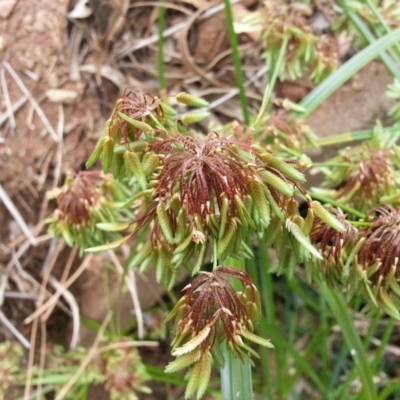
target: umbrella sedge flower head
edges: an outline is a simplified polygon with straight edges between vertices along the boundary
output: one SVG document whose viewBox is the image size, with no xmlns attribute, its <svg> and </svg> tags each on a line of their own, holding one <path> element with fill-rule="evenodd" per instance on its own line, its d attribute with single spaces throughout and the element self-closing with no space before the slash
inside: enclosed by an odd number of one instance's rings
<svg viewBox="0 0 400 400">
<path fill-rule="evenodd" d="M 309 262 L 306 265 L 308 272 L 311 276 L 322 276 L 329 285 L 333 287 L 342 282 L 345 277 L 344 265 L 347 258 L 356 243 L 358 239 L 358 231 L 347 221 L 346 216 L 341 209 L 332 207 L 327 209 L 344 228 L 343 230 L 336 229 L 318 216 L 315 217 L 310 235 L 311 242 L 318 248 L 322 256 L 322 260 Z"/>
<path fill-rule="evenodd" d="M 293 236 L 303 250 L 295 250 L 301 259 L 320 255 L 309 243 L 307 229 L 302 230 L 303 221 L 298 212 L 298 202 L 295 196 L 296 189 L 306 198 L 309 206 L 310 199 L 302 185 L 305 179 L 302 172 L 303 166 L 296 160 L 281 160 L 263 147 L 210 132 L 207 136 L 178 134 L 156 140 L 149 144 L 149 149 L 160 159 L 160 165 L 151 182 L 151 190 L 146 197 L 147 207 L 135 221 L 137 230 L 150 229 L 150 241 L 129 259 L 129 267 L 139 266 L 143 272 L 149 265 L 156 265 L 156 276 L 170 288 L 179 266 L 187 267 L 194 256 L 198 255 L 197 262 L 192 268 L 193 274 L 198 272 L 205 260 L 208 246 L 217 239 L 217 259 L 225 259 L 229 256 L 248 258 L 253 257 L 250 242 L 254 232 L 269 232 L 263 237 L 272 246 L 282 230 L 288 231 L 287 236 Z"/>
<path fill-rule="evenodd" d="M 258 356 L 247 344 L 248 340 L 272 348 L 270 342 L 253 334 L 253 321 L 257 320 L 260 307 L 259 294 L 246 271 L 234 267 L 226 266 L 219 266 L 212 272 L 202 272 L 187 286 L 183 289 L 185 293 L 166 319 L 176 318 L 175 335 L 172 354 L 178 358 L 167 366 L 166 372 L 175 372 L 190 366 L 188 389 L 185 396 L 187 398 L 197 392 L 197 398 L 202 396 L 209 380 L 213 358 L 213 353 L 223 358 L 218 345 L 225 339 L 234 355 L 242 359 L 247 359 L 251 361 L 250 356 Z M 237 292 L 228 280 L 230 278 L 239 280 L 243 288 L 243 292 Z"/>
<path fill-rule="evenodd" d="M 372 219 L 371 226 L 366 229 L 363 233 L 365 241 L 358 254 L 358 259 L 359 263 L 365 266 L 370 266 L 378 262 L 379 266 L 376 272 L 378 276 L 388 276 L 393 268 L 396 276 L 398 276 L 400 271 L 399 258 L 400 260 L 400 210 L 396 209 L 389 205 L 383 205 L 375 208 L 369 215 L 368 219 Z"/>
<path fill-rule="evenodd" d="M 382 205 L 377 207 L 368 214 L 367 219 L 371 221 L 371 225 L 362 232 L 364 241 L 358 253 L 358 263 L 365 272 L 364 276 L 368 285 L 372 289 L 368 292 L 372 298 L 374 304 L 390 315 L 398 319 L 400 318 L 399 308 L 400 302 L 400 287 L 399 283 L 400 273 L 399 258 L 400 260 L 400 210 L 388 205 Z"/>
<path fill-rule="evenodd" d="M 397 147 L 390 145 L 390 132 L 386 131 L 382 131 L 383 128 L 377 125 L 375 129 L 373 138 L 368 142 L 366 142 L 361 145 L 345 149 L 340 152 L 338 156 L 329 160 L 336 165 L 328 169 L 322 168 L 322 172 L 326 175 L 325 185 L 333 186 L 337 189 L 319 189 L 319 193 L 327 195 L 362 212 L 367 213 L 374 207 L 382 203 L 386 203 L 386 199 L 395 198 L 397 193 L 397 180 L 395 172 L 399 164 L 398 158 L 396 155 Z"/>
<path fill-rule="evenodd" d="M 324 262 L 328 262 L 337 265 L 340 263 L 343 252 L 348 245 L 354 244 L 354 238 L 357 237 L 357 229 L 352 226 L 346 219 L 346 216 L 340 208 L 330 208 L 329 210 L 335 217 L 346 229 L 342 232 L 329 225 L 319 217 L 315 217 L 313 227 L 310 233 L 311 242 L 318 246 L 324 258 Z"/>
<path fill-rule="evenodd" d="M 376 204 L 382 196 L 386 194 L 386 189 L 395 184 L 393 173 L 391 166 L 391 159 L 395 155 L 391 149 L 373 149 L 368 146 L 363 146 L 358 155 L 360 157 L 354 167 L 350 167 L 348 178 L 343 185 L 338 191 L 338 195 L 342 198 L 349 197 L 350 203 L 355 206 L 372 205 Z M 344 155 L 344 161 L 353 162 L 352 154 Z"/>
<path fill-rule="evenodd" d="M 115 239 L 115 235 L 103 232 L 96 228 L 96 224 L 100 222 L 109 222 L 113 214 L 111 210 L 112 205 L 115 200 L 123 198 L 124 192 L 122 185 L 113 180 L 110 176 L 105 175 L 99 171 L 81 171 L 75 177 L 68 176 L 63 187 L 49 194 L 49 198 L 54 198 L 57 202 L 57 207 L 52 216 L 46 221 L 50 224 L 49 229 L 52 234 L 57 237 L 63 237 L 66 242 L 71 246 L 76 244 L 82 249 L 99 244 L 103 244 L 111 238 Z"/>
<path fill-rule="evenodd" d="M 164 116 L 160 98 L 153 96 L 149 93 L 145 92 L 138 88 L 131 87 L 126 89 L 122 98 L 118 100 L 112 115 L 108 128 L 109 136 L 114 137 L 118 137 L 127 142 L 130 140 L 138 139 L 141 133 L 141 129 L 135 129 L 135 127 L 125 119 L 121 118 L 121 113 L 132 120 L 142 122 L 150 121 L 148 116 L 154 112 L 161 120 Z"/>
<path fill-rule="evenodd" d="M 125 342 L 127 344 L 131 341 L 127 338 L 122 338 L 117 341 L 109 343 L 111 348 L 115 344 L 115 348 L 103 353 L 102 357 L 104 361 L 104 374 L 105 382 L 104 387 L 110 394 L 111 400 L 122 400 L 126 399 L 133 400 L 140 400 L 139 392 L 148 394 L 152 392 L 144 383 L 148 380 L 148 376 L 145 370 L 145 367 L 136 348 L 132 346 L 124 347 Z"/>
</svg>

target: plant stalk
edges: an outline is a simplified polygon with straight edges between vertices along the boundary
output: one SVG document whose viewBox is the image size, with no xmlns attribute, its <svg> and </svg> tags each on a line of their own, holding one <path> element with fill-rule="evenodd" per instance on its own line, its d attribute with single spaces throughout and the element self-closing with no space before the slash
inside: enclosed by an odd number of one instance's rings
<svg viewBox="0 0 400 400">
<path fill-rule="evenodd" d="M 252 385 L 252 375 L 250 362 L 247 360 L 242 360 L 237 357 L 234 357 L 232 352 L 228 347 L 225 340 L 221 345 L 221 350 L 225 360 L 224 366 L 221 369 L 221 384 L 222 400 L 250 400 L 253 398 Z M 228 257 L 225 264 L 231 266 L 244 269 L 246 263 L 242 260 L 236 260 Z M 235 281 L 231 284 L 236 290 L 240 290 L 240 283 Z"/>
</svg>

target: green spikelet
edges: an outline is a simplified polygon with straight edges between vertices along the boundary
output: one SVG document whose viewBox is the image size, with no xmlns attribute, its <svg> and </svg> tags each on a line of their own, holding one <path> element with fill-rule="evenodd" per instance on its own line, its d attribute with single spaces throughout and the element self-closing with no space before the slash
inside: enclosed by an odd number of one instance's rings
<svg viewBox="0 0 400 400">
<path fill-rule="evenodd" d="M 225 232 L 228 217 L 229 209 L 229 199 L 225 196 L 222 200 L 222 205 L 220 213 L 220 220 L 219 233 L 218 237 L 220 240 L 223 236 Z"/>
<path fill-rule="evenodd" d="M 249 227 L 253 230 L 257 229 L 256 228 L 255 224 L 250 215 L 244 204 L 240 198 L 239 195 L 235 195 L 235 202 L 237 213 L 238 211 L 239 218 L 244 229 L 247 230 Z"/>
<path fill-rule="evenodd" d="M 93 152 L 89 158 L 86 164 L 86 168 L 89 169 L 100 157 L 103 151 L 103 146 L 106 139 L 106 136 L 104 136 L 100 138 L 96 144 L 95 148 Z"/>
<path fill-rule="evenodd" d="M 215 214 L 210 214 L 208 217 L 208 225 L 211 230 L 212 234 L 214 237 L 218 237 L 219 235 L 219 224 Z"/>
<path fill-rule="evenodd" d="M 307 215 L 304 221 L 302 228 L 303 233 L 307 236 L 309 235 L 312 229 L 314 220 L 314 213 L 312 209 L 310 207 L 307 212 Z"/>
<path fill-rule="evenodd" d="M 166 116 L 173 117 L 177 115 L 177 111 L 174 109 L 169 105 L 164 102 L 160 104 L 163 111 Z"/>
<path fill-rule="evenodd" d="M 165 238 L 169 243 L 173 243 L 173 236 L 171 227 L 170 223 L 170 219 L 165 206 L 164 202 L 160 201 L 158 205 L 156 210 L 157 214 L 158 222 L 160 226 Z"/>
<path fill-rule="evenodd" d="M 112 171 L 114 179 L 118 179 L 121 175 L 124 166 L 124 162 L 123 155 L 119 153 L 114 153 L 112 165 Z"/>
<path fill-rule="evenodd" d="M 210 106 L 208 101 L 204 99 L 190 94 L 185 92 L 180 92 L 176 97 L 177 101 L 180 103 L 188 105 L 194 107 L 203 108 L 201 107 L 206 107 Z"/>
<path fill-rule="evenodd" d="M 153 247 L 151 242 L 150 240 L 144 243 L 144 244 L 139 250 L 131 252 L 126 262 L 126 268 L 131 268 L 139 266 L 145 259 L 149 257 L 153 249 Z"/>
<path fill-rule="evenodd" d="M 206 112 L 194 112 L 192 113 L 187 113 L 182 116 L 180 120 L 183 124 L 187 125 L 188 124 L 193 124 L 201 121 L 209 117 L 210 115 L 210 113 Z"/>
<path fill-rule="evenodd" d="M 172 255 L 170 251 L 164 246 L 159 246 L 158 259 L 156 265 L 156 279 L 158 283 L 163 283 L 167 286 L 169 280 L 168 273 L 171 268 L 171 261 Z"/>
<path fill-rule="evenodd" d="M 336 230 L 340 232 L 345 232 L 346 228 L 327 210 L 317 201 L 312 201 L 311 206 L 316 216 L 317 216 L 324 222 Z"/>
<path fill-rule="evenodd" d="M 190 377 L 186 388 L 185 395 L 185 399 L 188 399 L 192 396 L 197 392 L 196 396 L 196 400 L 200 400 L 208 386 L 209 381 L 211 373 L 212 361 L 212 356 L 210 352 L 205 352 L 207 353 L 203 353 L 201 357 L 194 367 L 190 374 Z"/>
<path fill-rule="evenodd" d="M 108 172 L 111 166 L 113 159 L 114 154 L 113 149 L 114 151 L 115 142 L 113 138 L 109 136 L 104 140 L 103 146 L 103 150 L 101 155 L 102 159 L 102 169 L 104 173 Z"/>
<path fill-rule="evenodd" d="M 144 122 L 133 119 L 124 114 L 120 112 L 118 112 L 118 116 L 124 120 L 129 123 L 134 127 L 144 132 L 151 132 L 154 130 L 151 126 Z"/>
<path fill-rule="evenodd" d="M 226 231 L 223 237 L 218 242 L 218 255 L 221 259 L 223 257 L 222 256 L 227 249 L 229 245 L 234 238 L 237 228 L 237 223 L 235 219 L 231 219 L 228 224 Z"/>
<path fill-rule="evenodd" d="M 154 173 L 160 164 L 160 162 L 159 157 L 155 154 L 150 152 L 146 152 L 143 158 L 142 164 L 142 168 L 146 177 L 148 177 Z"/>
<path fill-rule="evenodd" d="M 142 190 L 146 190 L 147 188 L 147 183 L 144 171 L 143 170 L 141 163 L 138 156 L 135 152 L 129 150 L 124 153 L 124 161 L 126 170 L 131 172 L 132 174 L 136 179 L 139 185 Z"/>
<path fill-rule="evenodd" d="M 188 236 L 184 239 L 174 251 L 175 255 L 176 253 L 180 253 L 186 250 L 188 246 L 192 243 L 193 233 L 193 231 L 191 231 Z"/>
<path fill-rule="evenodd" d="M 139 153 L 144 152 L 148 150 L 148 144 L 149 143 L 144 140 L 139 140 L 141 141 L 136 141 L 129 143 L 128 148 L 133 151 Z M 128 145 L 124 144 L 122 145 L 118 145 L 114 147 L 114 153 L 119 153 L 123 154 L 127 150 L 127 146 Z"/>
<path fill-rule="evenodd" d="M 188 227 L 187 222 L 186 211 L 182 208 L 178 211 L 177 223 L 176 240 L 179 241 L 184 239 L 187 235 Z"/>
<path fill-rule="evenodd" d="M 299 226 L 292 221 L 288 219 L 286 222 L 286 226 L 289 232 L 290 231 L 294 237 L 308 252 L 309 253 L 318 259 L 322 259 L 322 257 L 315 247 L 311 244 L 308 237 L 304 235 L 304 234 Z"/>
<path fill-rule="evenodd" d="M 254 207 L 257 211 L 260 219 L 265 227 L 269 226 L 270 220 L 270 211 L 269 204 L 265 196 L 265 192 L 263 184 L 257 180 L 253 180 L 250 184 L 250 188 Z"/>
<path fill-rule="evenodd" d="M 270 206 L 272 213 L 276 216 L 281 220 L 283 221 L 284 219 L 284 215 L 281 208 L 280 207 L 275 200 L 270 191 L 268 188 L 269 187 L 265 187 L 265 195 Z"/>
<path fill-rule="evenodd" d="M 202 353 L 201 349 L 197 348 L 191 352 L 183 355 L 179 357 L 173 361 L 169 363 L 165 369 L 166 374 L 167 373 L 172 373 L 177 372 L 189 366 L 198 361 Z"/>
<path fill-rule="evenodd" d="M 389 294 L 388 294 L 384 288 L 380 288 L 379 293 L 377 297 L 377 301 L 380 308 L 389 315 L 398 320 L 400 319 L 400 314 L 397 308 Z"/>
<path fill-rule="evenodd" d="M 296 169 L 293 165 L 280 160 L 269 153 L 265 152 L 258 155 L 259 159 L 280 172 L 285 176 L 295 181 L 300 182 L 305 182 L 305 177 L 303 173 Z"/>
<path fill-rule="evenodd" d="M 158 250 L 154 248 L 153 248 L 149 256 L 143 260 L 144 261 L 140 264 L 139 271 L 141 273 L 145 272 L 151 265 L 153 267 L 157 265 L 158 255 Z"/>
<path fill-rule="evenodd" d="M 254 161 L 252 155 L 248 151 L 244 150 L 238 145 L 233 143 L 233 144 L 230 145 L 231 149 L 246 162 L 249 163 L 254 163 Z"/>
<path fill-rule="evenodd" d="M 268 171 L 261 171 L 260 175 L 264 183 L 269 185 L 276 189 L 283 194 L 287 196 L 293 196 L 293 188 L 286 182 L 282 179 L 276 175 Z"/>
<path fill-rule="evenodd" d="M 241 335 L 250 341 L 258 344 L 264 347 L 270 348 L 274 348 L 273 344 L 270 341 L 260 337 L 246 330 L 241 331 Z"/>
<path fill-rule="evenodd" d="M 206 258 L 207 252 L 207 241 L 204 242 L 204 243 L 200 245 L 200 251 L 197 257 L 197 259 L 196 263 L 193 268 L 192 275 L 194 275 L 198 273 L 203 265 Z"/>
</svg>

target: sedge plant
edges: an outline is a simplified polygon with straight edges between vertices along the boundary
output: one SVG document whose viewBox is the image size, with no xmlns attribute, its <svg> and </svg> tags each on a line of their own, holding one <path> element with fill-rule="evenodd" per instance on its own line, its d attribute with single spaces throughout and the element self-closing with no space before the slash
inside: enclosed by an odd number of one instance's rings
<svg viewBox="0 0 400 400">
<path fill-rule="evenodd" d="M 276 249 L 280 263 L 275 272 L 292 275 L 298 262 L 315 263 L 323 257 L 311 243 L 310 234 L 317 216 L 335 231 L 344 232 L 346 228 L 317 201 L 313 201 L 304 187 L 304 171 L 308 165 L 302 158 L 283 158 L 275 155 L 268 146 L 256 141 L 250 133 L 245 139 L 216 132 L 200 134 L 187 126 L 208 115 L 204 111 L 189 112 L 179 116 L 163 101 L 137 88 L 129 88 L 118 102 L 89 161 L 89 167 L 100 158 L 103 172 L 83 171 L 58 194 L 59 207 L 49 222 L 52 231 L 81 246 L 87 244 L 79 239 L 89 234 L 97 243 L 85 251 L 100 251 L 118 247 L 125 243 L 133 247 L 124 268 L 137 268 L 141 271 L 154 266 L 158 282 L 171 289 L 181 268 L 187 269 L 194 277 L 167 318 L 175 320 L 173 347 L 172 353 L 176 358 L 165 370 L 172 373 L 188 367 L 186 397 L 196 394 L 200 399 L 207 388 L 213 363 L 223 368 L 229 356 L 236 362 L 251 362 L 259 355 L 251 348 L 252 343 L 272 348 L 270 341 L 254 332 L 260 313 L 260 295 L 248 272 L 235 266 L 235 260 L 254 259 L 254 239 L 258 236 L 259 246 Z M 207 101 L 185 93 L 174 96 L 179 103 L 193 107 L 206 107 Z M 111 180 L 120 190 L 97 196 L 84 196 L 82 190 L 99 192 Z M 213 265 L 212 272 L 201 269 L 211 253 Z M 102 231 L 102 235 L 92 235 L 93 225 Z M 306 214 L 300 212 L 300 198 L 306 206 Z M 129 193 L 123 202 L 118 195 Z M 113 214 L 107 223 L 102 216 Z M 144 242 L 135 240 L 139 235 L 146 238 Z M 92 175 L 96 177 L 90 186 L 88 179 Z M 243 400 L 249 394 L 242 393 Z M 82 189 L 81 181 L 87 182 Z"/>
<path fill-rule="evenodd" d="M 374 332 L 373 325 L 363 342 L 358 335 L 344 300 L 361 295 L 364 314 L 373 315 L 382 310 L 394 319 L 399 319 L 400 294 L 398 262 L 400 255 L 399 150 L 393 128 L 383 128 L 379 121 L 372 130 L 329 140 L 333 142 L 367 139 L 363 144 L 341 150 L 336 157 L 318 166 L 326 178 L 321 188 L 305 189 L 305 172 L 312 164 L 304 154 L 306 148 L 329 143 L 318 140 L 305 124 L 303 119 L 357 71 L 398 41 L 400 30 L 385 29 L 378 41 L 369 45 L 334 72 L 338 63 L 336 50 L 331 47 L 331 37 L 316 37 L 311 31 L 301 7 L 268 5 L 258 16 L 269 21 L 262 34 L 268 44 L 264 55 L 272 69 L 271 84 L 267 89 L 261 110 L 250 125 L 234 121 L 205 134 L 197 132 L 192 126 L 208 117 L 206 100 L 184 92 L 175 95 L 172 103 L 188 109 L 183 115 L 170 105 L 170 98 L 160 98 L 137 88 L 128 88 L 116 106 L 87 164 L 88 169 L 100 160 L 102 171 L 82 171 L 75 177 L 69 177 L 64 187 L 54 194 L 59 206 L 49 221 L 51 232 L 86 251 L 103 251 L 123 246 L 131 248 L 124 268 L 155 269 L 157 280 L 171 290 L 182 268 L 190 271 L 192 279 L 166 319 L 174 321 L 173 360 L 166 368 L 167 374 L 187 370 L 186 398 L 201 398 L 207 390 L 213 365 L 222 369 L 222 398 L 250 399 L 252 383 L 250 367 L 259 356 L 266 371 L 269 353 L 275 354 L 278 367 L 278 391 L 282 399 L 288 396 L 283 369 L 287 364 L 285 358 L 288 352 L 326 398 L 341 398 L 357 373 L 363 388 L 354 398 L 377 399 L 372 376 L 379 360 L 368 361 L 365 351 Z M 310 307 L 322 314 L 322 327 L 316 331 L 315 341 L 303 357 L 280 337 L 274 302 L 274 284 L 268 272 L 290 277 L 299 272 L 299 264 L 303 265 L 302 276 L 307 282 L 316 282 L 322 291 L 318 305 L 295 278 L 289 288 Z M 327 339 L 328 307 L 339 323 L 356 363 L 343 384 L 333 391 L 340 370 L 335 371 L 326 386 L 309 362 L 318 343 Z M 307 70 L 315 82 L 322 82 L 299 104 L 284 103 L 280 110 L 270 110 L 275 80 L 300 77 Z M 269 374 L 266 398 L 273 398 L 273 375 Z M 398 100 L 398 82 L 389 87 L 389 95 Z M 384 334 L 383 347 L 394 327 L 391 323 Z M 329 371 L 329 356 L 323 351 L 324 370 Z M 212 271 L 204 270 L 204 263 L 212 260 Z M 396 119 L 399 109 L 395 107 L 390 114 Z M 339 358 L 338 365 L 347 357 L 344 352 Z M 267 322 L 256 329 L 259 319 Z M 277 261 L 271 262 L 270 249 Z M 262 346 L 258 353 L 253 345 Z"/>
</svg>

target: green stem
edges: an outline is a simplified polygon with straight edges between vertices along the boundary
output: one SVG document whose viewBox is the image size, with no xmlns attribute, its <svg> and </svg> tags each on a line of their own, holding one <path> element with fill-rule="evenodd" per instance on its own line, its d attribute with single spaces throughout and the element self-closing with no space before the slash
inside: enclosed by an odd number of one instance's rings
<svg viewBox="0 0 400 400">
<path fill-rule="evenodd" d="M 262 120 L 262 118 L 272 103 L 273 98 L 272 94 L 283 63 L 286 52 L 287 47 L 289 40 L 289 35 L 285 35 L 278 57 L 274 66 L 273 67 L 273 72 L 270 78 L 265 91 L 263 98 L 262 104 L 258 114 L 256 120 L 253 125 L 253 129 L 257 129 Z"/>
<path fill-rule="evenodd" d="M 235 71 L 236 84 L 237 84 L 239 92 L 239 98 L 241 105 L 243 116 L 244 122 L 248 127 L 250 120 L 248 105 L 247 99 L 245 91 L 245 82 L 241 66 L 241 61 L 239 52 L 238 47 L 238 42 L 236 34 L 234 30 L 233 18 L 230 0 L 224 0 L 226 20 L 228 36 L 229 41 L 232 52 L 232 58 Z"/>
<path fill-rule="evenodd" d="M 232 352 L 228 347 L 225 340 L 221 345 L 221 349 L 225 360 L 225 364 L 221 369 L 221 382 L 222 400 L 250 400 L 253 398 L 252 393 L 252 375 L 250 362 L 246 360 L 242 360 L 237 357 L 234 357 Z M 239 260 L 228 258 L 225 262 L 225 264 L 243 269 L 245 268 L 245 264 L 243 260 Z M 231 285 L 237 290 L 241 289 L 240 283 L 235 281 Z"/>
<path fill-rule="evenodd" d="M 321 292 L 329 306 L 336 320 L 339 324 L 347 345 L 351 349 L 351 353 L 358 371 L 358 376 L 362 384 L 363 391 L 361 396 L 365 400 L 377 400 L 377 395 L 375 385 L 373 380 L 373 376 L 367 356 L 361 340 L 353 322 L 353 316 L 349 313 L 348 308 L 342 297 L 338 292 L 331 289 L 323 282 L 321 284 Z"/>
<path fill-rule="evenodd" d="M 270 269 L 271 265 L 268 249 L 262 246 L 259 250 L 259 258 L 258 267 L 260 271 L 260 279 L 261 283 L 260 290 L 263 313 L 266 316 L 263 318 L 266 322 L 263 327 L 266 333 L 262 332 L 264 337 L 279 336 L 278 320 L 275 307 L 274 290 L 272 275 L 267 271 Z M 274 347 L 275 368 L 270 372 L 271 366 L 269 364 L 268 369 L 270 375 L 276 375 L 275 379 L 279 394 L 278 398 L 284 399 L 287 392 L 285 382 L 285 370 L 287 369 L 286 356 L 286 351 L 281 342 L 273 340 Z"/>
<path fill-rule="evenodd" d="M 159 37 L 158 40 L 158 48 L 157 57 L 158 73 L 159 83 L 160 89 L 166 90 L 167 88 L 165 73 L 164 54 L 164 36 L 163 34 L 165 29 L 166 13 L 166 9 L 163 4 L 159 7 L 158 28 Z M 161 4 L 165 2 L 165 0 L 161 0 Z"/>
<path fill-rule="evenodd" d="M 365 140 L 371 139 L 373 132 L 374 131 L 371 129 L 359 131 L 346 133 L 320 138 L 316 141 L 319 146 L 325 146 L 337 144 L 341 144 L 349 142 Z"/>
</svg>

